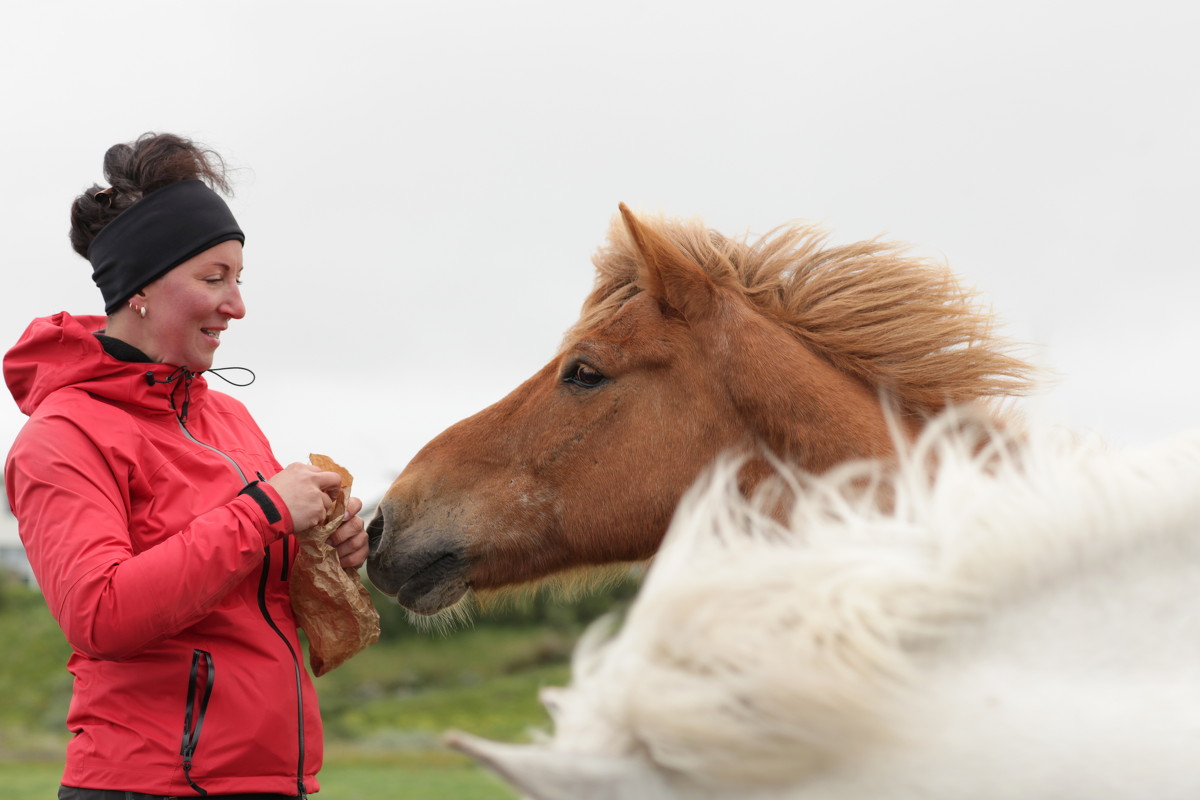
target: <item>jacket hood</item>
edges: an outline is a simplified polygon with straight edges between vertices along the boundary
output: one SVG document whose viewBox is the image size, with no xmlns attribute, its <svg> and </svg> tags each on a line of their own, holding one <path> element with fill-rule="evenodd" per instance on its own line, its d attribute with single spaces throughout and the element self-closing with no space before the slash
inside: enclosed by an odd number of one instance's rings
<svg viewBox="0 0 1200 800">
<path fill-rule="evenodd" d="M 108 354 L 94 334 L 103 330 L 107 321 L 103 316 L 73 316 L 64 311 L 48 317 L 35 319 L 4 357 L 3 366 L 5 380 L 20 410 L 31 416 L 46 398 L 60 389 L 74 387 L 104 399 L 141 406 L 151 413 L 172 413 L 174 406 L 171 392 L 177 392 L 184 379 L 168 382 L 168 378 L 179 369 L 166 364 L 122 361 Z M 186 387 L 190 408 L 196 410 L 204 403 L 206 382 L 195 374 Z"/>
</svg>

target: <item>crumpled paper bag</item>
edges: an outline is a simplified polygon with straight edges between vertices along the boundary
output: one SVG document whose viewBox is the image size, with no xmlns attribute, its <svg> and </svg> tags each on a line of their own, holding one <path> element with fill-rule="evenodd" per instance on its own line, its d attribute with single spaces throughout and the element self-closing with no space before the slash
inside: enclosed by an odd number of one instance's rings
<svg viewBox="0 0 1200 800">
<path fill-rule="evenodd" d="M 343 521 L 352 478 L 347 471 L 327 456 L 310 454 L 310 462 L 322 470 L 336 472 L 342 476 L 341 486 L 332 509 L 323 522 L 296 535 L 298 550 L 290 578 L 290 595 L 298 626 L 304 630 L 309 642 L 309 660 L 313 673 L 318 677 L 332 670 L 377 640 L 380 634 L 379 615 L 356 570 L 342 567 L 335 548 L 326 541 Z"/>
</svg>

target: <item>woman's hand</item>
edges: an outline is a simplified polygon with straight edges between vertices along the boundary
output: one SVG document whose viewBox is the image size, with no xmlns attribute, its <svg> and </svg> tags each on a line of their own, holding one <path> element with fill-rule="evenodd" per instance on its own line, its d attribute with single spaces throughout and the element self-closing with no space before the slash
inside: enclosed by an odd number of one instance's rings
<svg viewBox="0 0 1200 800">
<path fill-rule="evenodd" d="M 268 482 L 280 494 L 293 520 L 293 532 L 304 531 L 322 522 L 334 504 L 333 496 L 341 487 L 341 477 L 336 473 L 321 470 L 314 466 L 297 462 L 290 464 L 282 471 L 271 477 Z"/>
<path fill-rule="evenodd" d="M 359 498 L 350 497 L 347 502 L 345 521 L 329 536 L 328 544 L 334 546 L 338 553 L 341 566 L 352 569 L 357 569 L 364 563 L 368 555 L 369 547 L 368 537 L 362 519 L 357 516 L 364 505 Z"/>
</svg>

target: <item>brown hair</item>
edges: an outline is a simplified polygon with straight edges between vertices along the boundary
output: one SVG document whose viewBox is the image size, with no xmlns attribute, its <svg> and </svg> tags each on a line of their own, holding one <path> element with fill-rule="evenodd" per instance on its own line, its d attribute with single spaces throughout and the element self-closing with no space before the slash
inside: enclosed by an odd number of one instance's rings
<svg viewBox="0 0 1200 800">
<path fill-rule="evenodd" d="M 92 241 L 105 226 L 146 194 L 170 184 L 186 180 L 201 179 L 213 189 L 231 194 L 224 161 L 219 154 L 203 145 L 173 134 L 148 132 L 129 143 L 116 144 L 108 149 L 103 160 L 104 176 L 111 186 L 108 191 L 95 183 L 72 202 L 70 240 L 75 251 L 86 259 Z"/>
</svg>

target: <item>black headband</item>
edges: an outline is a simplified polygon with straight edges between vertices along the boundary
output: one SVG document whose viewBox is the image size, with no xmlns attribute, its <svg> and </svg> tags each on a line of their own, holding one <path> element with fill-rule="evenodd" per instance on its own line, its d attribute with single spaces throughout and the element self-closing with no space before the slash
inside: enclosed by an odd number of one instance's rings
<svg viewBox="0 0 1200 800">
<path fill-rule="evenodd" d="M 244 243 L 244 235 L 223 199 L 200 180 L 188 180 L 174 183 L 145 195 L 104 227 L 89 246 L 88 258 L 93 266 L 93 280 L 102 292 L 106 314 L 111 314 L 145 286 L 185 261 L 218 244 L 234 239 Z"/>
</svg>

